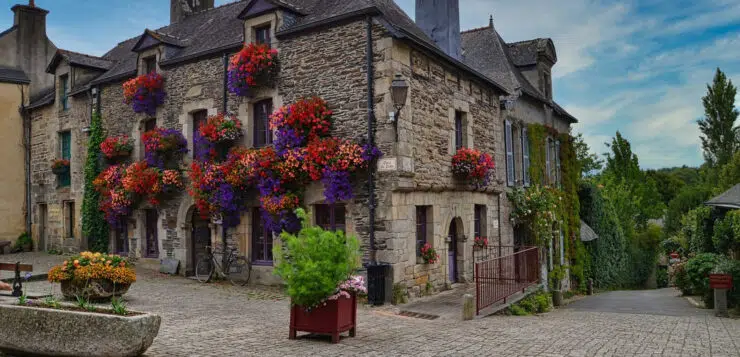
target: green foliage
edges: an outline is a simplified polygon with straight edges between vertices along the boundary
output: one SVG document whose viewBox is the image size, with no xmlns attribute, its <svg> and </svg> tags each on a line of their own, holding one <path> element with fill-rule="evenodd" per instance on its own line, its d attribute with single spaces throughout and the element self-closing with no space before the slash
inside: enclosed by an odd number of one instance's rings
<svg viewBox="0 0 740 357">
<path fill-rule="evenodd" d="M 313 306 L 335 293 L 339 284 L 349 278 L 359 267 L 360 258 L 359 241 L 354 236 L 347 236 L 341 231 L 326 231 L 319 227 L 309 226 L 306 214 L 302 209 L 298 209 L 297 214 L 302 221 L 303 227 L 296 236 L 283 231 L 280 237 L 283 245 L 276 245 L 272 251 L 276 259 L 275 273 L 283 279 L 287 287 L 287 293 L 291 298 L 293 304 L 309 307 Z"/>
<path fill-rule="evenodd" d="M 405 304 L 407 301 L 408 296 L 406 288 L 402 283 L 395 283 L 393 286 L 393 300 L 392 302 L 394 305 Z"/>
<path fill-rule="evenodd" d="M 733 260 L 726 257 L 722 257 L 714 268 L 713 273 L 731 274 L 734 287 L 728 291 L 728 307 L 740 307 L 740 260 Z"/>
<path fill-rule="evenodd" d="M 573 144 L 581 176 L 585 176 L 591 173 L 602 169 L 603 165 L 603 160 L 596 154 L 591 152 L 589 146 L 585 142 L 583 138 L 583 134 L 579 133 L 576 137 L 573 138 Z"/>
<path fill-rule="evenodd" d="M 668 238 L 664 240 L 660 243 L 662 251 L 665 255 L 669 255 L 673 252 L 677 252 L 681 256 L 685 256 L 688 251 L 688 243 L 683 235 L 677 235 Z"/>
<path fill-rule="evenodd" d="M 566 268 L 560 265 L 554 267 L 548 274 L 549 286 L 554 290 L 561 290 L 562 286 L 562 281 L 566 275 Z"/>
<path fill-rule="evenodd" d="M 687 273 L 686 268 L 686 261 L 684 261 L 673 265 L 673 269 L 671 274 L 669 276 L 670 279 L 677 288 L 685 295 L 692 295 L 692 286 Z"/>
<path fill-rule="evenodd" d="M 697 121 L 701 132 L 701 140 L 706 162 L 711 166 L 722 166 L 728 162 L 738 147 L 735 124 L 739 113 L 735 106 L 736 88 L 721 70 L 717 68 L 712 85 L 707 85 L 707 93 L 702 99 L 705 112 L 704 118 Z"/>
<path fill-rule="evenodd" d="M 22 292 L 21 296 L 18 297 L 18 305 L 28 305 L 30 302 L 25 292 Z"/>
<path fill-rule="evenodd" d="M 685 269 L 687 276 L 689 289 L 688 290 L 691 294 L 704 296 L 710 292 L 708 275 L 713 271 L 720 259 L 718 255 L 711 253 L 702 253 L 690 259 L 686 262 Z"/>
<path fill-rule="evenodd" d="M 665 288 L 669 286 L 668 275 L 668 271 L 666 266 L 658 266 L 656 272 L 657 289 L 658 288 Z"/>
<path fill-rule="evenodd" d="M 700 205 L 710 197 L 712 191 L 708 188 L 703 186 L 685 186 L 678 194 L 668 205 L 665 221 L 664 229 L 664 233 L 670 236 L 680 231 L 682 225 L 681 220 L 684 215 L 690 210 Z"/>
<path fill-rule="evenodd" d="M 61 305 L 59 301 L 53 296 L 48 296 L 43 299 L 43 304 L 48 307 L 51 308 L 57 309 L 61 308 Z"/>
<path fill-rule="evenodd" d="M 520 306 L 518 305 L 513 305 L 509 307 L 509 309 L 510 313 L 515 316 L 526 316 L 530 314 L 529 312 Z"/>
<path fill-rule="evenodd" d="M 537 245 L 541 245 L 550 241 L 553 237 L 553 231 L 557 226 L 562 198 L 558 190 L 550 187 L 545 187 L 536 185 L 527 189 L 521 188 L 516 188 L 506 194 L 513 205 L 513 209 L 510 215 L 513 225 L 523 225 L 531 231 Z"/>
<path fill-rule="evenodd" d="M 530 177 L 532 185 L 541 185 L 546 184 L 545 180 L 545 162 L 546 156 L 545 152 L 547 131 L 544 126 L 537 124 L 529 124 L 527 127 L 527 133 L 529 141 Z"/>
<path fill-rule="evenodd" d="M 667 206 L 678 194 L 685 185 L 685 183 L 678 177 L 669 173 L 669 171 L 653 170 L 647 170 L 645 173 L 647 177 L 654 181 L 662 202 Z"/>
<path fill-rule="evenodd" d="M 111 301 L 111 305 L 113 313 L 119 315 L 124 315 L 122 316 L 128 315 L 129 312 L 123 298 L 118 297 L 114 297 Z"/>
<path fill-rule="evenodd" d="M 740 210 L 733 210 L 726 213 L 724 217 L 716 220 L 714 226 L 712 240 L 716 251 L 720 253 L 727 253 L 729 252 L 740 251 Z"/>
<path fill-rule="evenodd" d="M 646 229 L 637 233 L 635 237 L 629 242 L 628 247 L 629 265 L 626 286 L 634 288 L 640 288 L 645 287 L 648 278 L 656 267 L 662 234 L 662 228 L 654 224 L 648 224 Z"/>
<path fill-rule="evenodd" d="M 82 208 L 82 229 L 83 235 L 87 238 L 89 250 L 97 252 L 107 252 L 109 237 L 109 229 L 103 212 L 99 209 L 100 195 L 94 188 L 93 182 L 102 170 L 100 160 L 101 154 L 100 145 L 105 137 L 102 125 L 102 119 L 98 113 L 94 112 L 92 116 L 88 142 L 87 155 L 84 170 L 84 192 Z"/>
<path fill-rule="evenodd" d="M 719 167 L 717 171 L 718 177 L 718 184 L 715 191 L 718 194 L 725 191 L 739 183 L 740 183 L 740 150 L 732 156 L 730 160 L 726 165 Z"/>
<path fill-rule="evenodd" d="M 515 304 L 509 307 L 509 311 L 512 315 L 519 316 L 524 316 L 532 314 L 545 313 L 551 310 L 552 306 L 552 302 L 550 294 L 539 289 L 538 291 L 527 296 Z"/>
<path fill-rule="evenodd" d="M 610 202 L 606 200 L 599 188 L 592 184 L 583 182 L 579 190 L 579 198 L 581 206 L 581 218 L 598 234 L 599 238 L 589 242 L 585 242 L 586 249 L 591 258 L 590 270 L 586 277 L 593 278 L 595 287 L 605 289 L 621 287 L 624 283 L 628 258 L 626 252 L 627 242 L 621 227 L 618 216 Z"/>
<path fill-rule="evenodd" d="M 22 232 L 18 237 L 14 245 L 14 250 L 21 250 L 25 247 L 31 247 L 32 249 L 33 243 L 32 239 L 30 236 L 27 232 Z"/>
<path fill-rule="evenodd" d="M 577 158 L 577 139 L 575 139 L 568 134 L 560 134 L 560 158 L 562 175 L 561 186 L 563 202 L 560 206 L 561 218 L 564 224 L 562 226 L 565 239 L 564 242 L 564 250 L 566 253 L 566 258 L 573 272 L 571 275 L 574 280 L 574 285 L 580 285 L 585 282 L 582 272 L 585 261 L 579 259 L 577 250 L 580 239 L 580 203 L 578 199 L 578 185 L 581 175 L 580 161 Z"/>
<path fill-rule="evenodd" d="M 682 233 L 686 238 L 689 244 L 689 251 L 695 253 L 709 253 L 714 252 L 713 229 L 714 220 L 712 216 L 712 209 L 707 206 L 699 206 L 686 214 L 682 220 L 683 226 Z"/>
</svg>

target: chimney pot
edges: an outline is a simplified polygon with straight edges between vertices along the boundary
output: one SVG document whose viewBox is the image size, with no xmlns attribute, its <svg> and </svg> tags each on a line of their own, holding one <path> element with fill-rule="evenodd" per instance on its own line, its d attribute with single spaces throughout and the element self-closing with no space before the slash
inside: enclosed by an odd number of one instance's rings
<svg viewBox="0 0 740 357">
<path fill-rule="evenodd" d="M 459 0 L 416 0 L 416 24 L 446 53 L 453 58 L 461 60 L 461 40 L 459 10 Z"/>
</svg>

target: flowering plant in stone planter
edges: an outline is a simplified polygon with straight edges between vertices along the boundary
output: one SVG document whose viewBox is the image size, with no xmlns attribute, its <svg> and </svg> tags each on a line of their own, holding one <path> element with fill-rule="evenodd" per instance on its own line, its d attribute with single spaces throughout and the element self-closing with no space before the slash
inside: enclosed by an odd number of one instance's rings
<svg viewBox="0 0 740 357">
<path fill-rule="evenodd" d="M 492 157 L 488 154 L 474 149 L 466 148 L 460 148 L 452 159 L 452 173 L 459 178 L 472 180 L 473 184 L 478 187 L 483 187 L 487 185 L 490 179 L 493 174 L 493 170 L 495 166 Z"/>
<path fill-rule="evenodd" d="M 66 159 L 57 159 L 52 161 L 51 168 L 52 172 L 57 175 L 66 173 L 69 171 L 70 165 L 70 161 Z"/>
<path fill-rule="evenodd" d="M 488 247 L 489 244 L 488 237 L 479 236 L 474 238 L 474 248 L 479 249 L 484 249 Z"/>
<path fill-rule="evenodd" d="M 434 264 L 439 260 L 439 256 L 436 251 L 432 246 L 431 244 L 427 242 L 422 246 L 421 251 L 421 257 L 424 263 L 427 264 Z"/>
<path fill-rule="evenodd" d="M 231 142 L 240 138 L 243 134 L 241 121 L 234 115 L 220 113 L 216 115 L 209 116 L 206 123 L 198 129 L 201 136 L 214 143 Z"/>
<path fill-rule="evenodd" d="M 150 166 L 174 168 L 179 166 L 179 162 L 184 154 L 188 152 L 187 145 L 187 141 L 180 131 L 173 129 L 168 129 L 157 127 L 142 134 L 142 138 L 145 148 L 145 157 L 147 162 Z"/>
<path fill-rule="evenodd" d="M 326 231 L 319 227 L 308 225 L 307 215 L 301 208 L 295 211 L 303 226 L 297 234 L 283 232 L 280 237 L 282 244 L 273 247 L 273 254 L 276 258 L 275 273 L 285 281 L 288 295 L 291 299 L 290 338 L 295 338 L 298 331 L 331 335 L 334 343 L 338 342 L 340 333 L 349 331 L 351 336 L 355 336 L 356 318 L 356 293 L 366 292 L 362 278 L 351 276 L 359 267 L 360 250 L 358 238 L 351 236 L 345 236 L 342 231 Z"/>
<path fill-rule="evenodd" d="M 228 70 L 227 83 L 229 91 L 239 96 L 246 96 L 250 95 L 250 89 L 259 86 L 264 86 L 269 85 L 271 80 L 276 76 L 278 69 L 278 61 L 277 50 L 271 48 L 266 44 L 249 43 L 238 53 L 231 57 Z"/>
<path fill-rule="evenodd" d="M 150 116 L 156 116 L 156 107 L 164 103 L 165 93 L 163 89 L 163 76 L 155 72 L 138 76 L 128 81 L 124 82 L 123 87 L 124 103 L 132 105 L 134 112 L 139 113 L 145 113 Z"/>
<path fill-rule="evenodd" d="M 90 300 L 101 300 L 125 294 L 132 283 L 136 281 L 136 274 L 131 264 L 126 258 L 116 255 L 101 253 L 83 252 L 78 255 L 71 257 L 60 265 L 52 267 L 49 271 L 47 279 L 51 282 L 61 283 L 63 296 L 71 300 L 77 296 L 82 296 Z"/>
<path fill-rule="evenodd" d="M 127 135 L 118 136 L 108 137 L 100 144 L 100 149 L 103 154 L 107 159 L 112 160 L 129 157 L 133 149 L 133 144 L 131 139 Z"/>
</svg>

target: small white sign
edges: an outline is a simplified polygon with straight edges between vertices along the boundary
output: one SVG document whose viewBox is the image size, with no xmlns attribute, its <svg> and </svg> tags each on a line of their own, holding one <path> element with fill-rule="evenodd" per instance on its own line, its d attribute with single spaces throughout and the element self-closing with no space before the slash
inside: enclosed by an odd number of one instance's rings
<svg viewBox="0 0 740 357">
<path fill-rule="evenodd" d="M 391 157 L 387 158 L 383 158 L 378 161 L 378 172 L 382 172 L 397 171 L 397 161 L 395 157 Z"/>
</svg>

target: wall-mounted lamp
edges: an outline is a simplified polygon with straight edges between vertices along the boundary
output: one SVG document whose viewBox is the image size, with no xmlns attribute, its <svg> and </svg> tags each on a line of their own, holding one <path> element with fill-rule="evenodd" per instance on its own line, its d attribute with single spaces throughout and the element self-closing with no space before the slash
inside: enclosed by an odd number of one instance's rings
<svg viewBox="0 0 740 357">
<path fill-rule="evenodd" d="M 401 74 L 396 74 L 391 84 L 390 93 L 391 91 L 391 97 L 395 111 L 389 113 L 389 120 L 394 123 L 394 126 L 396 134 L 396 141 L 398 138 L 398 118 L 401 110 L 404 106 L 407 98 L 408 92 L 409 87 L 406 81 L 402 78 Z"/>
</svg>

